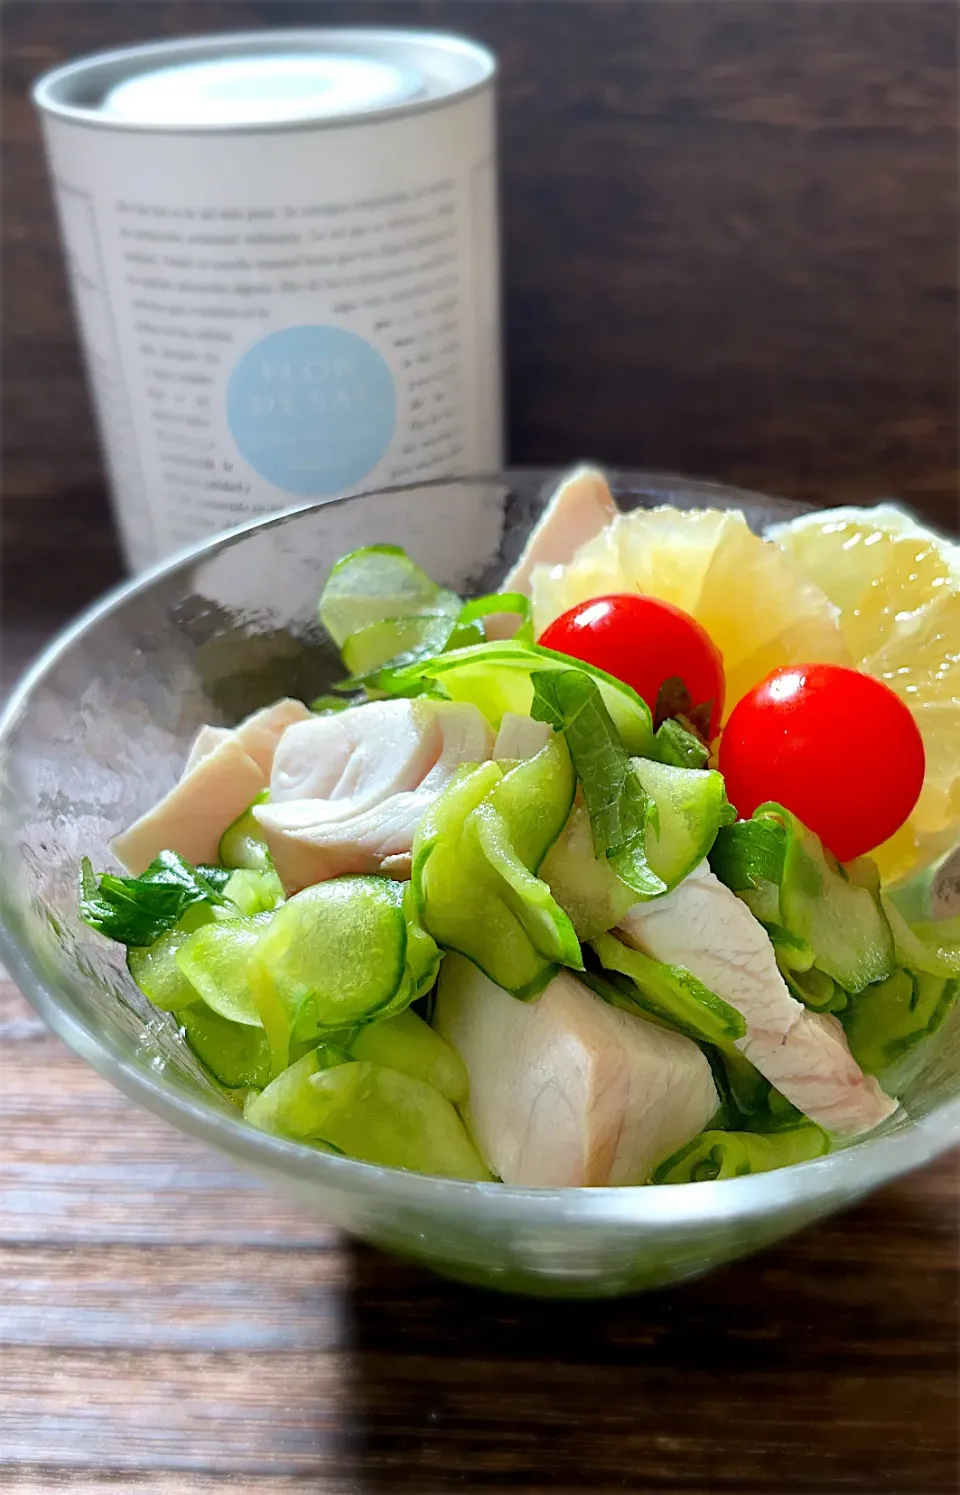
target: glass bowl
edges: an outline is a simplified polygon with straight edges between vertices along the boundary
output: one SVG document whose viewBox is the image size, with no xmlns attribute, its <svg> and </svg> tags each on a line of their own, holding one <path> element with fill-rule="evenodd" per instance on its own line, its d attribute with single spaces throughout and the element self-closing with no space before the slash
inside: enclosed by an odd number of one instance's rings
<svg viewBox="0 0 960 1495">
<path fill-rule="evenodd" d="M 437 579 L 465 593 L 490 591 L 516 556 L 549 488 L 546 474 L 526 472 L 440 483 L 312 505 L 267 518 L 200 546 L 110 594 L 56 640 L 19 686 L 0 728 L 0 952 L 12 976 L 49 1026 L 77 1053 L 131 1098 L 314 1206 L 323 1216 L 365 1240 L 465 1281 L 516 1292 L 562 1296 L 614 1295 L 692 1277 L 820 1219 L 960 1141 L 960 1028 L 954 1022 L 923 1077 L 904 1093 L 904 1112 L 885 1134 L 857 1142 L 826 1158 L 766 1175 L 684 1186 L 541 1190 L 456 1182 L 379 1168 L 322 1153 L 251 1129 L 197 1068 L 172 1019 L 152 1009 L 127 975 L 121 952 L 78 922 L 75 885 L 80 856 L 109 867 L 108 840 L 173 785 L 198 725 L 230 721 L 283 693 L 311 699 L 339 674 L 338 659 L 316 624 L 316 599 L 331 563 L 351 547 L 374 541 L 401 543 Z M 613 486 L 623 506 L 742 506 L 755 529 L 800 511 L 800 506 L 710 484 L 640 473 L 614 475 Z"/>
</svg>

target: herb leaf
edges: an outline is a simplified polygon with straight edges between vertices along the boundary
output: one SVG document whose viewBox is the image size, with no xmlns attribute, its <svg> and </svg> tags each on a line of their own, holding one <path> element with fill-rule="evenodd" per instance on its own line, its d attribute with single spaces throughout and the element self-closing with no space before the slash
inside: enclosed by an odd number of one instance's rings
<svg viewBox="0 0 960 1495">
<path fill-rule="evenodd" d="M 695 706 L 689 691 L 681 677 L 675 676 L 664 681 L 659 690 L 654 712 L 654 725 L 656 729 L 668 721 L 678 721 L 682 727 L 699 738 L 704 744 L 708 744 L 710 721 L 714 704 L 713 699 Z M 691 764 L 682 766 L 697 766 Z"/>
<path fill-rule="evenodd" d="M 686 729 L 677 718 L 666 718 L 660 725 L 655 735 L 653 748 L 648 756 L 662 763 L 679 767 L 697 769 L 703 768 L 709 759 L 709 751 L 699 736 Z"/>
<path fill-rule="evenodd" d="M 84 922 L 106 936 L 128 946 L 139 948 L 150 946 L 178 923 L 188 908 L 197 903 L 223 904 L 221 889 L 230 872 L 219 868 L 194 868 L 175 852 L 165 851 L 159 854 L 139 878 L 95 874 L 88 858 L 83 858 L 81 864 L 79 912 Z"/>
<path fill-rule="evenodd" d="M 666 891 L 667 885 L 649 866 L 646 849 L 646 828 L 656 815 L 655 806 L 632 769 L 628 757 L 595 681 L 582 671 L 574 670 L 535 671 L 531 677 L 535 693 L 530 715 L 563 732 L 587 806 L 596 856 L 607 858 L 620 879 L 641 896 L 654 897 Z"/>
</svg>

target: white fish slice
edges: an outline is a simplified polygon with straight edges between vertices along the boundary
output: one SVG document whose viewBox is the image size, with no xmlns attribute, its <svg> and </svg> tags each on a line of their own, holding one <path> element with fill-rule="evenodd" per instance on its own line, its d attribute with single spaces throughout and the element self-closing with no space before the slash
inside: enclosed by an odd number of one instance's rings
<svg viewBox="0 0 960 1495">
<path fill-rule="evenodd" d="M 531 532 L 521 555 L 502 583 L 502 590 L 528 592 L 531 572 L 536 565 L 554 565 L 567 563 L 579 547 L 593 538 L 620 513 L 604 474 L 594 467 L 580 466 L 563 479 Z"/>
<path fill-rule="evenodd" d="M 708 1061 L 694 1042 L 604 1003 L 567 971 L 557 975 L 537 1001 L 524 1004 L 502 990 L 464 958 L 448 952 L 442 968 L 434 1021 L 438 1031 L 462 1055 L 471 1083 L 463 1114 L 488 1165 L 505 1183 L 543 1187 L 644 1183 L 654 1166 L 698 1134 L 708 1124 L 719 1104 Z"/>
<path fill-rule="evenodd" d="M 547 723 L 514 712 L 505 712 L 501 720 L 492 755 L 495 760 L 526 760 L 533 757 L 546 746 L 554 729 Z"/>
<path fill-rule="evenodd" d="M 270 802 L 274 807 L 291 801 L 311 801 L 317 819 L 343 820 L 377 806 L 390 795 L 418 788 L 441 754 L 443 738 L 438 714 L 430 702 L 400 699 L 368 703 L 330 716 L 318 716 L 288 729 L 275 756 L 270 781 Z"/>
<path fill-rule="evenodd" d="M 255 808 L 282 881 L 291 891 L 346 873 L 382 873 L 400 879 L 409 876 L 411 847 L 419 820 L 461 766 L 489 759 L 493 735 L 484 717 L 473 704 L 432 701 L 375 702 L 329 718 L 317 718 L 327 730 L 322 734 L 295 727 L 286 735 L 276 759 L 269 803 Z M 324 762 L 313 763 L 308 748 L 325 752 Z M 292 793 L 293 788 L 321 790 L 313 796 Z"/>
<path fill-rule="evenodd" d="M 838 1135 L 856 1135 L 872 1129 L 897 1110 L 897 1102 L 887 1097 L 875 1079 L 864 1075 L 849 1051 L 841 1025 L 810 1012 L 791 995 L 780 972 L 769 936 L 747 906 L 715 877 L 705 860 L 677 887 L 661 898 L 633 906 L 621 922 L 616 933 L 627 943 L 664 962 L 682 966 L 745 1017 L 748 1031 L 736 1046 L 775 1087 L 812 1120 Z"/>
</svg>

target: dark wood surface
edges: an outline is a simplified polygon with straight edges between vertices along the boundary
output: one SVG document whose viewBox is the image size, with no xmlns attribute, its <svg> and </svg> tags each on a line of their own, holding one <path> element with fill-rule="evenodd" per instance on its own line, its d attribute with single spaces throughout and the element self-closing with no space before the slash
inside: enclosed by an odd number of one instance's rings
<svg viewBox="0 0 960 1495">
<path fill-rule="evenodd" d="M 958 1482 L 957 1258 L 960 1200 L 956 1155 L 883 1190 L 859 1208 L 767 1253 L 682 1289 L 607 1303 L 568 1305 L 499 1298 L 454 1286 L 358 1246 L 126 1101 L 59 1045 L 7 982 L 0 995 L 0 1490 L 93 1495 L 132 1490 L 159 1495 L 342 1495 L 622 1491 L 658 1495 L 953 1495 Z"/>
<path fill-rule="evenodd" d="M 55 594 L 77 605 L 117 572 L 101 470 L 81 374 L 29 85 L 47 67 L 76 53 L 153 37 L 265 25 L 382 22 L 455 28 L 491 43 L 502 60 L 501 119 L 510 457 L 514 462 L 555 464 L 586 455 L 622 465 L 661 466 L 835 503 L 897 492 L 945 524 L 957 517 L 957 377 L 958 86 L 955 0 L 450 0 L 136 0 L 8 0 L 4 8 L 3 137 L 5 548 L 8 607 Z"/>
</svg>

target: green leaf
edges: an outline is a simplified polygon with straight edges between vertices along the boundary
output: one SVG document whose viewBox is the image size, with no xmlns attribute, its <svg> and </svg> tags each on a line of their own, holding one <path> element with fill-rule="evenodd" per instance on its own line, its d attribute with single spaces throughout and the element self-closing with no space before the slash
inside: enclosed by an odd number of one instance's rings
<svg viewBox="0 0 960 1495">
<path fill-rule="evenodd" d="M 191 906 L 202 903 L 218 905 L 223 903 L 222 891 L 216 886 L 222 869 L 194 868 L 175 852 L 165 851 L 159 854 L 139 877 L 121 877 L 111 874 L 95 875 L 88 857 L 81 861 L 79 912 L 81 919 L 102 934 L 130 947 L 147 948 L 176 925 Z"/>
<path fill-rule="evenodd" d="M 651 1181 L 656 1184 L 674 1184 L 693 1183 L 738 1177 L 774 1170 L 813 1159 L 828 1153 L 830 1145 L 827 1133 L 810 1122 L 767 1133 L 705 1131 L 655 1168 Z"/>
<path fill-rule="evenodd" d="M 704 767 L 709 759 L 709 751 L 699 736 L 688 730 L 675 718 L 668 718 L 661 723 L 656 732 L 653 744 L 648 756 L 662 763 L 695 769 Z"/>
<path fill-rule="evenodd" d="M 310 711 L 319 715 L 336 714 L 362 702 L 366 698 L 358 695 L 355 700 L 342 695 L 330 694 L 321 694 L 313 699 L 309 704 Z"/>
<path fill-rule="evenodd" d="M 757 887 L 760 880 L 779 885 L 783 871 L 786 843 L 786 834 L 783 824 L 771 819 L 739 820 L 719 831 L 709 856 L 711 870 L 728 888 L 737 893 Z"/>
<path fill-rule="evenodd" d="M 617 876 L 638 894 L 651 898 L 666 891 L 668 885 L 651 869 L 647 856 L 646 831 L 654 817 L 653 802 L 635 773 L 595 681 L 580 670 L 535 671 L 531 676 L 534 692 L 531 714 L 534 719 L 549 723 L 565 737 L 588 810 L 595 854 L 609 860 Z"/>
<path fill-rule="evenodd" d="M 677 721 L 688 734 L 697 738 L 704 744 L 709 743 L 709 729 L 714 703 L 713 699 L 696 706 L 683 680 L 679 677 L 671 677 L 660 685 L 653 715 L 654 725 L 658 730 L 668 720 Z"/>
</svg>

